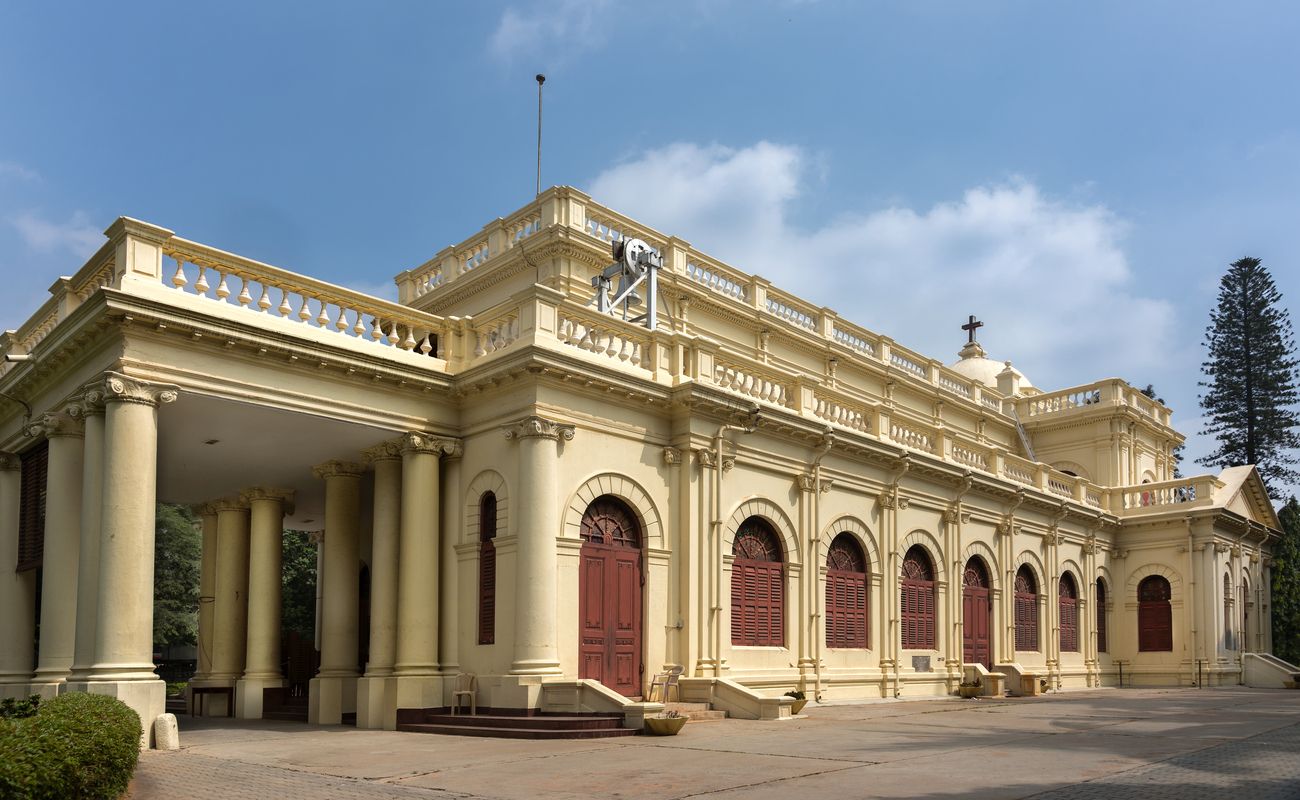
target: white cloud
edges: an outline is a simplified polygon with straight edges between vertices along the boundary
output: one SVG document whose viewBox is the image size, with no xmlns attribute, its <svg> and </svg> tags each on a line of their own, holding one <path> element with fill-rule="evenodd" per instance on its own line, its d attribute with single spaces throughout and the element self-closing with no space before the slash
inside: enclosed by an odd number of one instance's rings
<svg viewBox="0 0 1300 800">
<path fill-rule="evenodd" d="M 89 222 L 89 218 L 84 212 L 76 211 L 66 222 L 54 222 L 38 216 L 32 212 L 24 212 L 9 218 L 10 224 L 16 229 L 26 245 L 33 250 L 40 252 L 51 252 L 60 251 L 82 258 L 87 258 L 99 248 L 105 240 L 102 232 Z"/>
<path fill-rule="evenodd" d="M 36 171 L 15 162 L 4 161 L 0 161 L 0 178 L 16 178 L 25 181 L 40 181 L 40 175 Z"/>
<path fill-rule="evenodd" d="M 1113 376 L 1160 381 L 1174 347 L 1174 307 L 1165 299 L 1136 297 L 1122 243 L 1126 225 L 1102 205 L 1077 205 L 1046 196 L 1031 182 L 1020 178 L 967 190 L 960 198 L 919 210 L 900 206 L 854 210 L 805 228 L 792 222 L 810 160 L 800 148 L 763 141 L 742 149 L 678 142 L 602 171 L 589 185 L 593 198 L 661 230 L 685 238 L 707 253 L 748 272 L 759 274 L 799 296 L 834 308 L 842 316 L 930 356 L 951 362 L 964 339 L 958 325 L 972 312 L 988 323 L 980 338 L 993 358 L 1014 360 L 1041 388 L 1058 388 Z"/>
<path fill-rule="evenodd" d="M 538 3 L 526 11 L 511 6 L 505 10 L 489 41 L 489 49 L 494 57 L 509 64 L 528 58 L 539 62 L 539 66 L 553 66 L 556 61 L 573 55 L 580 51 L 594 49 L 603 45 L 614 24 L 610 13 L 612 4 L 610 0 L 560 0 L 560 2 Z"/>
</svg>

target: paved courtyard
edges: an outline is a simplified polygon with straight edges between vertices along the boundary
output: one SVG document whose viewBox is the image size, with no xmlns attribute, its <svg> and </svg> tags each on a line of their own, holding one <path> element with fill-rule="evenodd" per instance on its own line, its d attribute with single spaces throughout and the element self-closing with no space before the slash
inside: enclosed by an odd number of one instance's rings
<svg viewBox="0 0 1300 800">
<path fill-rule="evenodd" d="M 678 737 L 545 742 L 436 736 L 293 724 L 181 719 L 182 751 L 143 753 L 130 797 L 136 800 L 279 798 L 494 798 L 778 798 L 805 797 L 1034 798 L 1056 800 L 1087 798 L 1241 798 L 1245 800 L 1300 798 L 1300 691 L 1233 689 L 1085 690 L 1035 699 L 910 701 L 810 706 L 800 718 L 783 722 L 728 721 L 689 723 Z"/>
</svg>

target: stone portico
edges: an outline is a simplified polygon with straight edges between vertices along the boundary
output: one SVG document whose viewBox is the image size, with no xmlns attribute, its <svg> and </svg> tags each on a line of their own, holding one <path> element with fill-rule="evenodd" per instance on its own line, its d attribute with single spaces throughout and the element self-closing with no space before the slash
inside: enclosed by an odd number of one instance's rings
<svg viewBox="0 0 1300 800">
<path fill-rule="evenodd" d="M 397 279 L 398 304 L 183 239 L 157 226 L 122 217 L 106 230 L 107 243 L 18 328 L 0 336 L 0 496 L 0 695 L 90 690 L 122 697 L 148 722 L 163 711 L 164 686 L 154 673 L 151 637 L 155 500 L 193 505 L 202 519 L 198 668 L 192 687 L 230 687 L 236 717 L 261 718 L 265 698 L 286 688 L 280 649 L 280 535 L 285 528 L 320 531 L 320 666 L 309 687 L 309 722 L 394 729 L 401 710 L 446 708 L 458 672 L 476 673 L 481 708 L 640 713 L 653 673 L 680 665 L 683 696 L 752 718 L 789 715 L 788 688 L 832 698 L 951 694 L 969 676 L 1031 676 L 1053 688 L 1143 684 L 1241 683 L 1253 663 L 1272 676 L 1267 570 L 1278 523 L 1253 467 L 1175 479 L 1170 411 L 1116 378 L 1047 393 L 1007 363 L 989 359 L 973 335 L 949 367 L 600 206 L 577 190 L 559 187 Z M 593 308 L 591 277 L 609 263 L 609 241 L 639 238 L 663 254 L 656 330 Z M 208 696 L 207 713 L 226 714 L 223 695 Z"/>
</svg>

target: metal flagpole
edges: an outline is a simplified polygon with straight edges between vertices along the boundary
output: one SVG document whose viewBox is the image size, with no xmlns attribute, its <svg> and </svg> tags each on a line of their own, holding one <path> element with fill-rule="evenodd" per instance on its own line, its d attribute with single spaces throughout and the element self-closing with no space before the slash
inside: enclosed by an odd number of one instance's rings
<svg viewBox="0 0 1300 800">
<path fill-rule="evenodd" d="M 536 183 L 536 196 L 540 196 L 541 181 L 540 177 L 541 157 L 542 133 L 542 88 L 546 78 L 544 74 L 540 73 L 535 76 L 538 86 L 538 114 L 537 137 L 537 160 Z"/>
</svg>

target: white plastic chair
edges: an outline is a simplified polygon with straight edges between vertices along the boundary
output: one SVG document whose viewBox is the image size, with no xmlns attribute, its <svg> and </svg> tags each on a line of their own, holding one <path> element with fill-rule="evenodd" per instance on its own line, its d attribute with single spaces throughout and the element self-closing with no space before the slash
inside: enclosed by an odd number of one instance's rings
<svg viewBox="0 0 1300 800">
<path fill-rule="evenodd" d="M 476 715 L 476 674 L 462 672 L 457 674 L 455 688 L 453 692 L 453 702 L 451 714 L 456 715 L 460 710 L 463 698 L 469 699 L 471 715 Z"/>
</svg>

